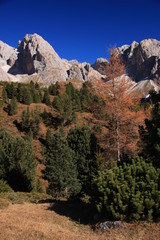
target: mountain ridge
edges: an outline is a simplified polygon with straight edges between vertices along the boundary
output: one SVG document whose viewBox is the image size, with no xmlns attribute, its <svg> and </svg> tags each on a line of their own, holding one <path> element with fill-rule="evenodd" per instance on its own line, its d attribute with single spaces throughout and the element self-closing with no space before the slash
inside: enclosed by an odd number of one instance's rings
<svg viewBox="0 0 160 240">
<path fill-rule="evenodd" d="M 93 65 L 86 62 L 80 63 L 76 60 L 67 60 L 59 57 L 53 47 L 38 34 L 34 33 L 35 34 L 26 34 L 22 41 L 20 41 L 17 49 L 10 46 L 0 40 L 0 80 L 5 81 L 11 81 L 26 82 L 32 80 L 39 82 L 43 86 L 48 86 L 52 83 L 64 81 L 65 82 L 74 80 L 79 81 L 86 81 L 94 79 L 99 80 L 105 78 L 105 66 L 110 62 L 104 58 L 98 58 Z M 138 43 L 134 40 L 131 45 L 124 45 L 118 48 L 117 49 L 123 60 L 126 67 L 126 74 L 134 81 L 134 90 L 143 92 L 143 95 L 147 95 L 149 90 L 153 88 L 157 91 L 159 90 L 160 76 L 160 41 L 153 39 L 145 39 Z M 143 88 L 147 85 L 146 89 Z"/>
</svg>

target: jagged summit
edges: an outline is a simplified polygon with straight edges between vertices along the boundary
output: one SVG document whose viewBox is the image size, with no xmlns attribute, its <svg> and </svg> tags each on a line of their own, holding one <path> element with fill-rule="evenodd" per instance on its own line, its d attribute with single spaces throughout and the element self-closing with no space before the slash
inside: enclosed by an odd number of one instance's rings
<svg viewBox="0 0 160 240">
<path fill-rule="evenodd" d="M 51 45 L 40 36 L 35 33 L 33 34 L 26 34 L 22 41 L 19 41 L 18 49 L 14 49 L 6 44 L 0 41 L 0 60 L 3 64 L 0 65 L 4 67 L 1 70 L 5 76 L 5 80 L 14 80 L 20 81 L 24 81 L 28 78 L 29 79 L 33 78 L 40 82 L 43 85 L 48 85 L 57 81 L 77 80 L 80 81 L 89 80 L 92 78 L 100 79 L 101 75 L 96 71 L 87 63 L 80 63 L 77 61 L 69 61 L 60 58 Z"/>
<path fill-rule="evenodd" d="M 134 41 L 125 51 L 121 51 L 121 48 L 118 48 L 119 52 L 121 55 L 123 59 L 127 69 L 128 74 L 137 82 L 141 81 L 146 79 L 156 81 L 160 81 L 160 41 L 159 41 L 155 39 L 145 39 L 138 43 Z"/>
<path fill-rule="evenodd" d="M 69 61 L 65 59 L 61 59 L 50 44 L 37 34 L 33 34 L 26 34 L 22 41 L 20 41 L 17 49 L 14 48 L 0 41 L 0 80 L 5 81 L 24 81 L 34 80 L 39 82 L 43 85 L 46 86 L 57 81 L 65 81 L 72 80 L 83 81 L 95 79 L 100 79 L 105 77 L 105 66 L 110 63 L 104 58 L 98 58 L 92 66 L 87 62 L 80 63 L 76 60 Z M 160 41 L 153 39 L 146 39 L 139 42 L 133 41 L 131 45 L 124 45 L 121 47 L 117 48 L 120 55 L 121 55 L 126 67 L 126 72 L 131 79 L 135 82 L 134 89 L 144 86 L 157 86 L 159 90 L 160 80 Z M 147 81 L 151 82 L 153 84 L 147 84 Z M 142 81 L 142 84 L 138 83 Z"/>
</svg>

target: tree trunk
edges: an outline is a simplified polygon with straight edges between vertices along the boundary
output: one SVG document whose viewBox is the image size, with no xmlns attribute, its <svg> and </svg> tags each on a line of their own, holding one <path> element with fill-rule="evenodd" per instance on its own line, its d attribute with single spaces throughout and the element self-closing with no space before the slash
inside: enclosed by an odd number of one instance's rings
<svg viewBox="0 0 160 240">
<path fill-rule="evenodd" d="M 117 162 L 120 162 L 120 144 L 119 131 L 119 121 L 120 120 L 116 119 L 116 134 L 117 148 Z"/>
</svg>

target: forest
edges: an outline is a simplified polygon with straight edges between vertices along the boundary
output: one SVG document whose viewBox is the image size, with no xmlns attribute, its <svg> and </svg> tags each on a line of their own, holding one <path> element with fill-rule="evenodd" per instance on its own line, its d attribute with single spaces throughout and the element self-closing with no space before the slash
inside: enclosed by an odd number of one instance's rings
<svg viewBox="0 0 160 240">
<path fill-rule="evenodd" d="M 57 200 L 64 198 L 70 202 L 85 197 L 94 206 L 104 219 L 113 220 L 123 220 L 128 221 L 141 220 L 156 221 L 160 219 L 160 99 L 160 93 L 151 90 L 149 99 L 144 99 L 137 93 L 128 91 L 131 85 L 130 79 L 126 78 L 124 66 L 117 54 L 111 54 L 110 64 L 106 68 L 106 79 L 102 81 L 83 82 L 79 88 L 75 82 L 51 84 L 48 88 L 42 87 L 38 82 L 22 83 L 16 83 L 0 82 L 0 193 L 9 192 L 35 192 L 46 193 Z"/>
</svg>

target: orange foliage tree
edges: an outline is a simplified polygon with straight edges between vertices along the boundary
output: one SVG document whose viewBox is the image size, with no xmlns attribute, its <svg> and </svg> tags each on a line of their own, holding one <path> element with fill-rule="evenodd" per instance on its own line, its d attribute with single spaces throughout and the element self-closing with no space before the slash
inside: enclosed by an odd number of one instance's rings
<svg viewBox="0 0 160 240">
<path fill-rule="evenodd" d="M 112 49 L 110 53 L 110 63 L 107 64 L 106 69 L 106 81 L 93 81 L 92 83 L 94 88 L 96 92 L 105 102 L 105 110 L 107 117 L 107 123 L 106 125 L 108 129 L 107 140 L 108 151 L 108 155 L 117 162 L 119 162 L 123 153 L 127 153 L 130 154 L 136 152 L 136 139 L 138 136 L 138 124 L 142 123 L 144 118 L 143 111 L 136 111 L 136 107 L 140 99 L 135 93 L 130 93 L 128 89 L 131 89 L 132 83 L 131 79 L 125 75 L 125 67 L 122 62 L 120 57 L 118 54 L 116 49 Z"/>
</svg>

